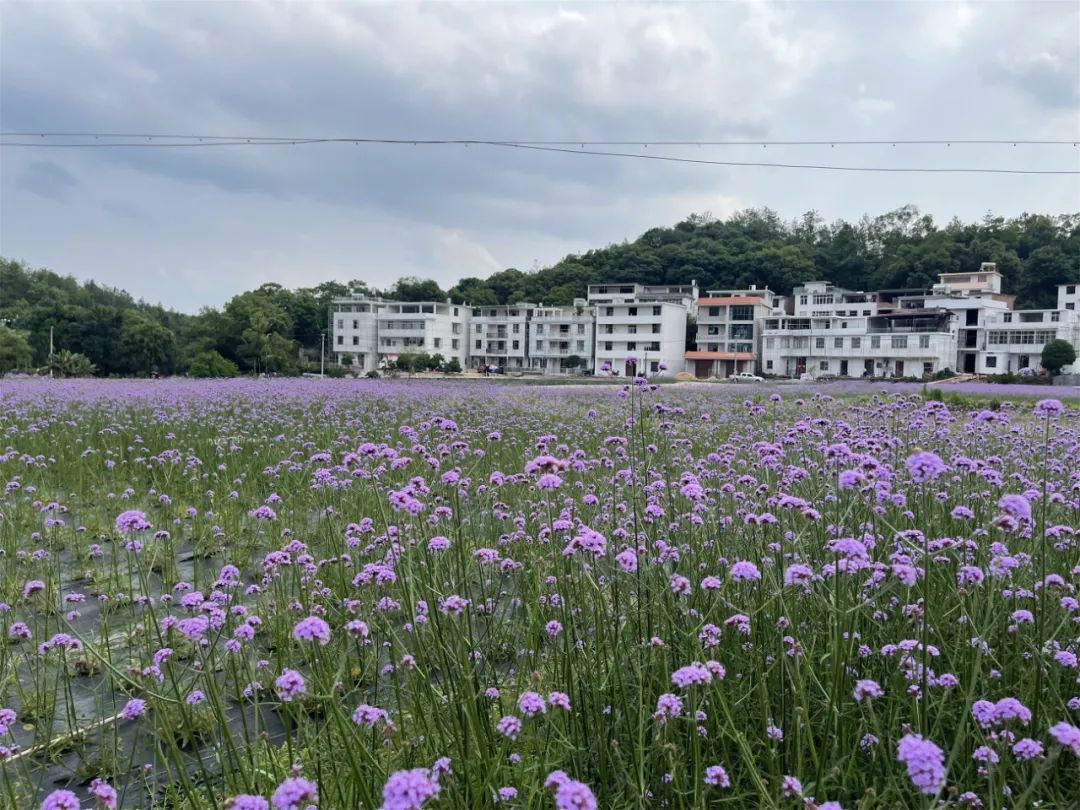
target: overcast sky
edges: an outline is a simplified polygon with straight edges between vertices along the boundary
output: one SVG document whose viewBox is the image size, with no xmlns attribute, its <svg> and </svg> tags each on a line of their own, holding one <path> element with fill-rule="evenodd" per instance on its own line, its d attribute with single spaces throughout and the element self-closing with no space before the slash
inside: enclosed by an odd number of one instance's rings
<svg viewBox="0 0 1080 810">
<path fill-rule="evenodd" d="M 1080 139 L 1080 5 L 1075 2 L 699 4 L 521 4 L 29 3 L 0 4 L 0 122 L 3 130 L 425 138 L 647 140 L 792 139 Z M 527 269 L 708 210 L 720 217 L 747 206 L 769 206 L 788 219 L 815 208 L 829 221 L 915 204 L 938 219 L 1080 211 L 1079 176 L 870 174 L 705 166 L 479 147 L 314 145 L 172 149 L 0 149 L 0 255 L 128 289 L 137 296 L 190 312 L 270 280 L 292 287 L 355 278 L 386 287 L 402 274 L 432 277 L 444 285 L 511 266 Z M 973 166 L 1080 169 L 1080 148 L 987 146 L 648 148 L 649 153 L 734 160 L 763 160 L 887 166 Z"/>
</svg>

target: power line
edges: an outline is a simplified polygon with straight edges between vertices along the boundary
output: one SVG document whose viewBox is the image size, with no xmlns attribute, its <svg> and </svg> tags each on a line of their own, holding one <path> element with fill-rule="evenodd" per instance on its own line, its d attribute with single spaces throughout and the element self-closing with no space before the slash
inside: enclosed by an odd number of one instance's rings
<svg viewBox="0 0 1080 810">
<path fill-rule="evenodd" d="M 905 145 L 1006 145 L 1077 145 L 1077 142 L 1063 141 L 1004 140 L 788 141 L 508 141 L 457 139 L 295 138 L 258 136 L 249 138 L 234 136 L 113 133 L 9 133 L 0 133 L 0 138 L 35 137 L 36 141 L 0 141 L 0 146 L 39 148 L 175 148 L 233 146 L 290 146 L 320 144 L 390 145 L 403 146 L 478 146 L 539 151 L 556 153 L 649 160 L 684 164 L 850 172 L 1002 174 L 1019 175 L 1078 175 L 1080 170 L 1013 169 L 986 167 L 906 167 L 852 166 L 812 163 L 719 160 L 586 148 L 590 146 L 640 145 L 647 149 L 649 145 L 674 146 L 798 146 Z M 92 142 L 58 143 L 48 141 L 54 138 L 95 138 Z M 139 138 L 139 141 L 100 141 L 101 139 Z"/>
</svg>

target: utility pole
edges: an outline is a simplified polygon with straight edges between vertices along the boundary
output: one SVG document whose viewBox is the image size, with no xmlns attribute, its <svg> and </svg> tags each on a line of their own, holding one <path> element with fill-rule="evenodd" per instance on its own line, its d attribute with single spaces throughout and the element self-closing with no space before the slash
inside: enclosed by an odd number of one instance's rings
<svg viewBox="0 0 1080 810">
<path fill-rule="evenodd" d="M 325 331 L 321 332 L 320 372 L 320 376 L 325 378 Z"/>
<path fill-rule="evenodd" d="M 49 375 L 52 379 L 54 374 L 52 361 L 54 353 L 54 346 L 53 333 L 54 327 L 50 325 L 49 348 Z"/>
</svg>

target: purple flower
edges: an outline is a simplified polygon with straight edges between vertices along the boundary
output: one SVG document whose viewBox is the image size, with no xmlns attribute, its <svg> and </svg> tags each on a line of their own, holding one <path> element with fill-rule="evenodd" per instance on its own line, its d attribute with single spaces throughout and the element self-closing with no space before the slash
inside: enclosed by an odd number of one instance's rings
<svg viewBox="0 0 1080 810">
<path fill-rule="evenodd" d="M 316 783 L 298 777 L 292 777 L 284 780 L 272 794 L 272 803 L 275 810 L 303 810 L 307 804 L 317 801 L 318 796 Z"/>
<path fill-rule="evenodd" d="M 143 715 L 146 710 L 146 702 L 141 699 L 135 698 L 128 701 L 121 710 L 120 715 L 123 720 L 133 720 Z"/>
<path fill-rule="evenodd" d="M 760 581 L 762 575 L 756 565 L 748 561 L 737 561 L 730 567 L 729 574 L 732 580 L 737 581 Z"/>
<path fill-rule="evenodd" d="M 1049 733 L 1059 745 L 1070 748 L 1072 752 L 1075 756 L 1080 757 L 1080 728 L 1064 721 L 1056 724 L 1049 729 Z"/>
<path fill-rule="evenodd" d="M 145 513 L 137 510 L 130 510 L 121 513 L 115 520 L 115 527 L 118 532 L 123 533 L 133 532 L 146 530 L 152 528 Z"/>
<path fill-rule="evenodd" d="M 675 685 L 681 688 L 686 688 L 692 685 L 706 685 L 712 682 L 713 676 L 709 669 L 697 662 L 681 668 L 672 673 L 672 680 Z"/>
<path fill-rule="evenodd" d="M 520 695 L 517 704 L 519 709 L 526 717 L 531 718 L 537 714 L 546 713 L 546 706 L 543 697 L 534 691 L 526 691 Z"/>
<path fill-rule="evenodd" d="M 868 700 L 874 698 L 880 698 L 883 694 L 883 690 L 876 681 L 868 679 L 857 680 L 853 695 L 856 701 Z"/>
<path fill-rule="evenodd" d="M 947 466 L 937 454 L 927 451 L 921 451 L 909 457 L 905 462 L 909 473 L 913 481 L 917 483 L 924 483 L 934 480 L 946 472 Z"/>
<path fill-rule="evenodd" d="M 49 794 L 43 802 L 41 806 L 41 810 L 80 810 L 81 804 L 76 794 L 68 790 L 56 790 Z"/>
<path fill-rule="evenodd" d="M 383 788 L 383 804 L 380 810 L 419 810 L 426 801 L 437 796 L 441 789 L 438 780 L 428 768 L 413 768 L 415 769 L 397 771 L 390 776 Z"/>
<path fill-rule="evenodd" d="M 712 765 L 707 767 L 705 772 L 704 781 L 706 785 L 723 787 L 726 788 L 730 787 L 730 779 L 726 771 L 722 765 Z"/>
<path fill-rule="evenodd" d="M 9 708 L 0 708 L 0 736 L 6 735 L 9 729 L 17 720 L 17 715 L 15 711 Z"/>
<path fill-rule="evenodd" d="M 45 590 L 45 583 L 40 580 L 31 580 L 26 582 L 23 589 L 23 598 L 27 599 L 34 594 Z"/>
<path fill-rule="evenodd" d="M 98 805 L 106 810 L 115 810 L 118 802 L 118 793 L 114 788 L 101 778 L 95 778 L 91 783 L 89 787 L 89 792 L 94 798 Z"/>
<path fill-rule="evenodd" d="M 301 620 L 294 626 L 293 633 L 294 638 L 301 641 L 315 641 L 321 646 L 326 646 L 330 640 L 330 628 L 326 621 L 316 616 L 310 616 Z"/>
<path fill-rule="evenodd" d="M 1044 750 L 1043 745 L 1039 742 L 1030 738 L 1024 738 L 1015 743 L 1012 748 L 1013 753 L 1019 760 L 1029 760 L 1043 756 Z"/>
<path fill-rule="evenodd" d="M 944 788 L 946 780 L 943 752 L 937 745 L 919 735 L 907 734 L 899 742 L 897 748 L 897 759 L 906 765 L 909 778 L 923 794 L 934 795 Z"/>
<path fill-rule="evenodd" d="M 1034 411 L 1035 413 L 1048 416 L 1060 414 L 1065 410 L 1060 400 L 1054 399 L 1045 399 L 1037 401 Z"/>
<path fill-rule="evenodd" d="M 1026 521 L 1030 521 L 1032 516 L 1031 504 L 1028 499 L 1022 495 L 1012 494 L 1008 494 L 1001 497 L 998 502 L 998 506 L 1007 514 L 1019 520 Z"/>
<path fill-rule="evenodd" d="M 387 712 L 383 709 L 366 704 L 361 704 L 354 712 L 352 718 L 354 723 L 359 726 L 363 725 L 369 728 L 373 728 L 381 721 L 389 724 L 389 717 Z"/>
<path fill-rule="evenodd" d="M 500 719 L 497 724 L 495 729 L 502 735 L 510 739 L 515 740 L 520 733 L 522 728 L 522 721 L 514 715 L 508 715 Z"/>
<path fill-rule="evenodd" d="M 306 693 L 306 682 L 301 674 L 293 670 L 285 668 L 275 682 L 276 691 L 280 699 L 285 702 L 289 702 L 297 697 Z"/>
<path fill-rule="evenodd" d="M 248 794 L 242 794 L 231 798 L 226 803 L 226 810 L 269 810 L 269 804 L 267 800 L 260 796 Z"/>
<path fill-rule="evenodd" d="M 597 810 L 598 805 L 595 796 L 589 787 L 581 782 L 570 779 L 567 779 L 557 786 L 555 793 L 555 807 L 559 810 Z"/>
</svg>

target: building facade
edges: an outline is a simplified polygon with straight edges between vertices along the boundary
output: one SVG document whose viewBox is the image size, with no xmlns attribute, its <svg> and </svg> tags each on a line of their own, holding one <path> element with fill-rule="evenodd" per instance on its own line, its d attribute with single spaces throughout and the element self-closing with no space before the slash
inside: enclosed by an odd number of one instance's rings
<svg viewBox="0 0 1080 810">
<path fill-rule="evenodd" d="M 672 374 L 682 370 L 686 343 L 687 320 L 696 309 L 698 290 L 696 284 L 667 286 L 631 284 L 597 284 L 588 287 L 588 302 L 595 310 L 596 333 L 595 338 L 594 365 L 598 372 L 630 377 Z"/>
<path fill-rule="evenodd" d="M 752 286 L 749 290 L 709 290 L 705 297 L 698 299 L 696 308 L 697 314 L 695 341 L 695 348 L 685 352 L 686 370 L 698 378 L 712 378 L 725 379 L 741 372 L 757 373 L 760 365 L 761 331 L 765 319 L 776 310 L 776 296 L 768 289 L 758 289 Z"/>
<path fill-rule="evenodd" d="M 471 324 L 468 366 L 480 370 L 496 368 L 508 372 L 520 372 L 528 369 L 528 350 L 529 346 L 528 327 L 535 305 L 526 303 L 477 307 L 471 308 Z"/>
<path fill-rule="evenodd" d="M 590 373 L 594 371 L 594 345 L 595 317 L 593 308 L 583 299 L 576 299 L 572 306 L 538 306 L 533 310 L 529 328 L 529 369 L 543 374 Z"/>
</svg>

